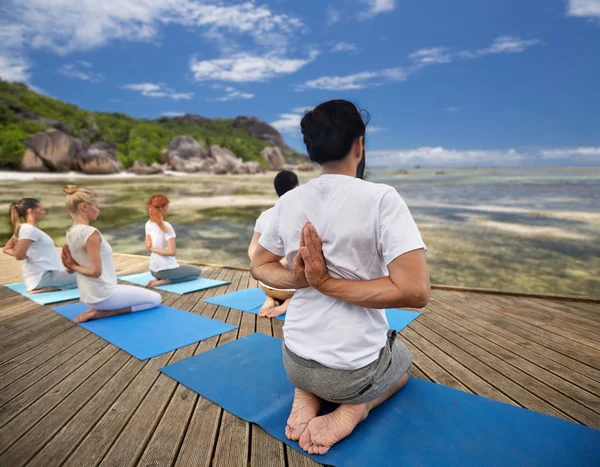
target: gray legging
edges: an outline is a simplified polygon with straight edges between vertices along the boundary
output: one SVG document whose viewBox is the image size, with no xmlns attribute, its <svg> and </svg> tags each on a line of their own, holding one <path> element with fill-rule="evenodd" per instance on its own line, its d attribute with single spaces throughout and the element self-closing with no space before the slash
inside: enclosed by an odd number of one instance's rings
<svg viewBox="0 0 600 467">
<path fill-rule="evenodd" d="M 42 276 L 39 283 L 37 285 L 34 290 L 40 289 L 48 287 L 56 287 L 64 290 L 74 288 L 77 286 L 77 279 L 76 274 L 70 274 L 63 270 L 51 270 L 45 272 Z"/>
<path fill-rule="evenodd" d="M 177 268 L 159 271 L 150 271 L 153 276 L 157 279 L 162 280 L 170 280 L 171 284 L 189 281 L 199 278 L 201 272 L 199 268 L 195 266 L 189 265 L 181 265 L 177 267 Z"/>
</svg>

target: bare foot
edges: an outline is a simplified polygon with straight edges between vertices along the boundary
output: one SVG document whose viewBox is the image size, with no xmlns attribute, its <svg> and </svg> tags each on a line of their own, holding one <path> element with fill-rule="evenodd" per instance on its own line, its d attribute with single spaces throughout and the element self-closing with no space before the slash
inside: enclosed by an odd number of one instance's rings
<svg viewBox="0 0 600 467">
<path fill-rule="evenodd" d="M 51 287 L 47 287 L 38 289 L 31 290 L 26 292 L 28 294 L 34 294 L 50 292 L 58 291 L 61 290 L 57 287 L 49 286 Z"/>
<path fill-rule="evenodd" d="M 147 289 L 148 288 L 153 287 L 170 284 L 170 280 L 166 279 L 164 280 L 154 279 L 150 281 L 146 284 Z"/>
<path fill-rule="evenodd" d="M 276 307 L 276 303 L 274 299 L 270 297 L 267 297 L 264 303 L 260 309 L 258 315 L 260 317 L 270 317 L 269 315 L 272 309 Z"/>
<path fill-rule="evenodd" d="M 368 416 L 368 410 L 366 402 L 361 404 L 342 404 L 333 412 L 324 416 L 313 418 L 308 424 L 300 439 L 300 446 L 310 454 L 315 454 L 322 455 L 328 452 L 332 445 L 351 434 L 355 427 Z"/>
<path fill-rule="evenodd" d="M 78 315 L 74 320 L 74 322 L 80 323 L 96 319 L 103 317 L 103 313 L 97 310 L 91 309 Z"/>
<path fill-rule="evenodd" d="M 316 395 L 299 389 L 295 389 L 294 399 L 290 415 L 287 421 L 287 425 L 285 429 L 286 438 L 293 440 L 299 440 L 302 434 L 305 430 L 309 422 L 316 417 L 320 408 L 321 401 Z"/>
<path fill-rule="evenodd" d="M 286 299 L 282 304 L 271 309 L 266 316 L 270 318 L 274 318 L 284 314 L 286 313 L 290 302 L 290 299 Z"/>
</svg>

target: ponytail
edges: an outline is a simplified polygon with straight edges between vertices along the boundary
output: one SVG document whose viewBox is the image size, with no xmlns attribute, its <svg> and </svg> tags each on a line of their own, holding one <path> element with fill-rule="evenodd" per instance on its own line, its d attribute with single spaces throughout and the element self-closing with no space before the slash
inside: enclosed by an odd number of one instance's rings
<svg viewBox="0 0 600 467">
<path fill-rule="evenodd" d="M 15 203 L 11 203 L 9 210 L 9 215 L 10 223 L 14 238 L 15 236 L 17 238 L 21 222 L 19 221 L 22 217 L 25 221 L 29 210 L 37 208 L 39 204 L 39 200 L 32 198 L 22 198 L 19 202 Z"/>
</svg>

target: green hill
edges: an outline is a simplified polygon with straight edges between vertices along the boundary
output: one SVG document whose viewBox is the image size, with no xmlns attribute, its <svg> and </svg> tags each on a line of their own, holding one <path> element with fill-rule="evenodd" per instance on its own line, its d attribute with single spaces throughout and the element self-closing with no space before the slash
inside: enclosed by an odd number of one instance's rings
<svg viewBox="0 0 600 467">
<path fill-rule="evenodd" d="M 137 119 L 121 113 L 110 113 L 87 111 L 56 99 L 35 93 L 24 84 L 0 81 L 0 167 L 17 168 L 25 149 L 23 143 L 27 137 L 50 128 L 55 128 L 83 141 L 84 148 L 97 141 L 108 141 L 116 143 L 118 148 L 117 159 L 129 168 L 137 159 L 149 163 L 158 162 L 163 151 L 175 136 L 184 135 L 192 137 L 205 147 L 216 145 L 229 149 L 237 156 L 245 161 L 256 161 L 267 164 L 259 152 L 267 146 L 278 145 L 286 158 L 294 155 L 276 130 L 269 125 L 254 118 L 239 117 L 235 119 L 209 119 L 197 116 L 189 119 L 164 117 L 156 120 Z M 251 125 L 259 125 L 265 135 L 252 136 Z"/>
</svg>

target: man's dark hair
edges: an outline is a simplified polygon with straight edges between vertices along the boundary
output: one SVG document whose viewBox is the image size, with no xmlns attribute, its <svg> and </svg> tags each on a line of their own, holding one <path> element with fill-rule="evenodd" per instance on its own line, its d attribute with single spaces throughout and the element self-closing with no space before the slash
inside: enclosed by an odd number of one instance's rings
<svg viewBox="0 0 600 467">
<path fill-rule="evenodd" d="M 294 172 L 285 170 L 277 174 L 274 180 L 274 187 L 277 194 L 280 197 L 289 191 L 295 188 L 299 185 L 299 181 L 297 176 Z"/>
</svg>

